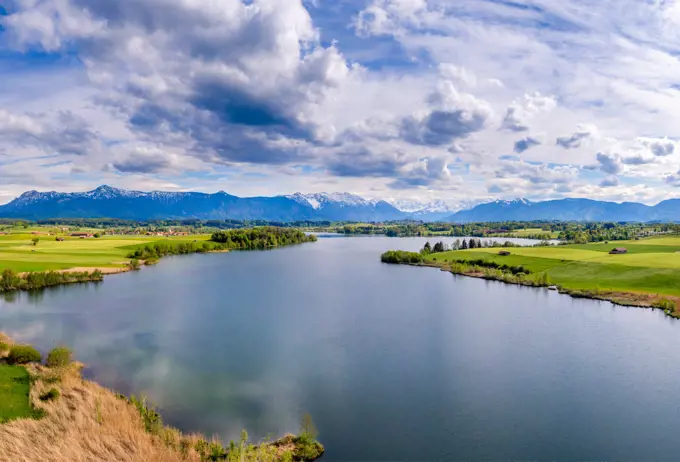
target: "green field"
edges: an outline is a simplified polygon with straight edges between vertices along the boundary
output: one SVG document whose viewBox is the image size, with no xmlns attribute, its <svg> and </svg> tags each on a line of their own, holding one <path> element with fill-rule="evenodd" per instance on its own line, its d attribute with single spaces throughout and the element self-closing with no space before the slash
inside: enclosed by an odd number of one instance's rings
<svg viewBox="0 0 680 462">
<path fill-rule="evenodd" d="M 23 232 L 0 235 L 0 271 L 6 268 L 19 272 L 58 270 L 74 268 L 108 268 L 125 267 L 129 261 L 128 254 L 137 246 L 162 242 L 192 242 L 196 240 L 208 240 L 210 236 L 206 235 L 167 237 L 135 235 L 130 236 L 118 235 L 84 239 L 68 237 L 64 237 L 65 241 L 56 241 L 56 235 L 38 235 Z M 34 246 L 32 241 L 35 237 L 41 240 Z M 46 228 L 37 228 L 46 233 Z"/>
<path fill-rule="evenodd" d="M 525 228 L 523 229 L 519 229 L 506 233 L 506 234 L 516 238 L 526 238 L 531 236 L 544 235 L 549 235 L 551 239 L 558 239 L 559 233 L 555 231 L 547 231 L 540 228 Z M 489 236 L 494 236 L 494 233 Z"/>
<path fill-rule="evenodd" d="M 513 248 L 503 249 L 511 252 L 509 256 L 499 256 L 500 248 L 487 248 L 446 252 L 428 255 L 424 260 L 441 265 L 447 262 L 481 260 L 494 262 L 511 266 L 522 266 L 533 273 L 547 272 L 551 282 L 569 289 L 578 289 L 645 293 L 675 296 L 680 296 L 680 237 L 663 237 L 629 241 L 620 241 L 579 245 Z M 610 255 L 609 252 L 615 247 L 625 247 L 629 253 L 622 255 Z"/>
<path fill-rule="evenodd" d="M 29 403 L 29 378 L 28 373 L 24 367 L 0 364 L 0 422 L 33 416 L 34 412 Z"/>
</svg>

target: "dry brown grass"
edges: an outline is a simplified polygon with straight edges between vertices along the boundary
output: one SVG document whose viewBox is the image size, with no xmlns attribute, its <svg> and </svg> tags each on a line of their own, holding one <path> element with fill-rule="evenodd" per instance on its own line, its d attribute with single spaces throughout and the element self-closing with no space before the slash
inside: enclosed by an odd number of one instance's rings
<svg viewBox="0 0 680 462">
<path fill-rule="evenodd" d="M 77 462 L 92 461 L 148 461 L 152 462 L 195 461 L 205 460 L 212 455 L 234 462 L 271 462 L 292 461 L 299 450 L 295 435 L 288 435 L 276 441 L 252 445 L 244 432 L 242 439 L 230 453 L 217 439 L 208 440 L 200 434 L 184 435 L 179 430 L 163 425 L 160 416 L 146 406 L 144 400 L 128 399 L 91 381 L 83 380 L 80 373 L 82 365 L 74 363 L 64 367 L 52 368 L 34 363 L 25 366 L 31 380 L 29 400 L 33 408 L 45 415 L 39 419 L 18 419 L 0 425 L 0 462 L 69 461 Z M 0 332 L 0 342 L 12 345 L 12 340 Z M 315 442 L 313 448 L 318 450 L 316 458 L 323 453 L 323 447 Z"/>
<path fill-rule="evenodd" d="M 178 449 L 168 447 L 162 439 L 146 432 L 139 413 L 136 408 L 127 401 L 119 398 L 111 391 L 81 378 L 78 365 L 73 365 L 60 371 L 50 370 L 38 365 L 31 365 L 26 368 L 35 380 L 31 387 L 30 398 L 33 406 L 46 411 L 46 416 L 40 420 L 22 419 L 0 425 L 0 461 L 152 461 L 200 460 L 200 456 L 191 449 L 183 456 L 179 450 L 180 433 L 163 435 Z M 57 400 L 44 402 L 38 397 L 52 388 L 58 389 L 61 395 Z M 62 380 L 54 382 L 59 375 Z"/>
<path fill-rule="evenodd" d="M 4 358 L 8 355 L 9 351 L 9 349 L 4 346 L 10 347 L 14 344 L 11 338 L 1 332 L 0 333 L 0 359 Z"/>
</svg>

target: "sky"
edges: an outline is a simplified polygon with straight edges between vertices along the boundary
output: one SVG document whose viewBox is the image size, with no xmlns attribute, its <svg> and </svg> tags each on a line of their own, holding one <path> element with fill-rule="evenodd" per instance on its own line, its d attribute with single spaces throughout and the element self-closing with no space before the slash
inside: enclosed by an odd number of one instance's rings
<svg viewBox="0 0 680 462">
<path fill-rule="evenodd" d="M 0 204 L 28 190 L 86 191 L 102 184 L 140 190 L 226 192 L 241 196 L 347 191 L 367 198 L 422 202 L 443 201 L 451 206 L 518 197 L 540 200 L 574 197 L 653 204 L 680 194 L 680 0 L 148 0 L 0 0 Z"/>
</svg>

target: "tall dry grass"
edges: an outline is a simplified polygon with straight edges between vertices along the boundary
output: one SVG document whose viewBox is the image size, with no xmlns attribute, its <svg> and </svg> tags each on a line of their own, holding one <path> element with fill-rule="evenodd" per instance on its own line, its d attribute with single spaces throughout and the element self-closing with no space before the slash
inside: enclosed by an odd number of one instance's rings
<svg viewBox="0 0 680 462">
<path fill-rule="evenodd" d="M 217 439 L 210 441 L 201 435 L 184 435 L 179 430 L 163 425 L 161 419 L 154 411 L 147 408 L 143 400 L 128 399 L 81 377 L 81 364 L 74 363 L 63 367 L 51 368 L 38 364 L 25 365 L 31 381 L 29 398 L 32 406 L 44 415 L 41 419 L 19 419 L 0 425 L 0 462 L 103 461 L 135 461 L 154 462 L 195 461 L 219 459 L 231 462 L 279 462 L 319 458 L 324 449 L 317 441 L 305 441 L 291 434 L 275 441 L 268 441 L 255 445 L 249 442 L 245 431 L 240 442 L 226 449 Z M 12 340 L 0 332 L 0 343 L 12 345 Z"/>
<path fill-rule="evenodd" d="M 46 412 L 46 416 L 39 420 L 23 419 L 0 425 L 0 461 L 74 461 L 133 461 L 168 462 L 184 460 L 197 461 L 201 458 L 192 448 L 185 448 L 183 455 L 179 448 L 179 443 L 174 447 L 161 439 L 146 432 L 139 413 L 135 407 L 126 400 L 120 399 L 111 391 L 81 378 L 78 365 L 72 365 L 61 370 L 51 370 L 39 365 L 29 365 L 28 369 L 33 381 L 30 393 L 30 399 L 33 406 Z M 39 397 L 52 388 L 59 390 L 61 396 L 53 401 L 41 401 Z"/>
</svg>

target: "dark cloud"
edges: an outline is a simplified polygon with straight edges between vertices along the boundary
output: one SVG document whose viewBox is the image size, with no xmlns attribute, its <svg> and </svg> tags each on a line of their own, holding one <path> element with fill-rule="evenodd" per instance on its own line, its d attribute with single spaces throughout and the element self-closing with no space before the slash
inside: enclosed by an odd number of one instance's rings
<svg viewBox="0 0 680 462">
<path fill-rule="evenodd" d="M 512 131 L 519 132 L 527 131 L 529 128 L 525 121 L 519 115 L 519 109 L 515 107 L 511 107 L 507 109 L 507 110 L 502 123 L 502 128 Z"/>
<path fill-rule="evenodd" d="M 646 158 L 639 154 L 622 158 L 622 163 L 628 165 L 642 165 L 654 162 L 654 160 L 652 159 Z"/>
<path fill-rule="evenodd" d="M 597 160 L 599 164 L 599 168 L 604 172 L 613 175 L 615 175 L 623 172 L 624 166 L 620 156 L 617 154 L 613 154 L 597 153 Z"/>
<path fill-rule="evenodd" d="M 555 144 L 567 149 L 572 149 L 580 147 L 583 141 L 591 136 L 591 132 L 587 131 L 580 131 L 568 136 L 562 137 L 558 137 Z"/>
<path fill-rule="evenodd" d="M 488 112 L 481 110 L 455 110 L 451 111 L 435 110 L 422 119 L 411 117 L 404 119 L 401 124 L 400 133 L 405 140 L 413 144 L 433 146 L 439 146 L 449 144 L 457 139 L 464 138 L 475 132 L 482 130 L 486 125 L 489 116 Z"/>
<path fill-rule="evenodd" d="M 667 139 L 662 140 L 647 140 L 646 143 L 652 153 L 656 156 L 663 157 L 671 155 L 675 152 L 675 143 Z"/>
<path fill-rule="evenodd" d="M 665 177 L 665 182 L 670 185 L 674 187 L 680 187 L 680 169 L 676 174 L 672 174 Z"/>
<path fill-rule="evenodd" d="M 522 153 L 531 148 L 540 145 L 541 141 L 533 137 L 526 137 L 526 138 L 516 141 L 514 145 L 514 152 L 518 153 Z"/>
<path fill-rule="evenodd" d="M 21 146 L 29 146 L 37 148 L 47 154 L 72 155 L 80 155 L 95 154 L 101 150 L 101 146 L 98 133 L 94 131 L 86 120 L 67 111 L 57 113 L 54 119 L 44 114 L 16 114 L 0 109 L 0 135 L 3 141 L 11 141 Z"/>
<path fill-rule="evenodd" d="M 320 108 L 328 93 L 342 85 L 351 72 L 344 58 L 335 47 L 322 45 L 308 13 L 301 2 L 185 2 L 175 3 L 164 0 L 141 0 L 125 3 L 118 0 L 64 0 L 45 4 L 40 8 L 20 8 L 13 14 L 6 34 L 18 48 L 41 47 L 48 51 L 77 50 L 79 57 L 87 63 L 95 84 L 102 83 L 97 102 L 115 109 L 116 114 L 127 119 L 129 127 L 148 141 L 221 162 L 246 162 L 279 164 L 299 157 L 299 150 L 294 141 L 318 143 Z M 69 132 L 62 140 L 62 149 L 74 152 L 81 146 L 76 132 Z"/>
<path fill-rule="evenodd" d="M 343 151 L 333 155 L 327 163 L 327 168 L 330 173 L 334 175 L 346 177 L 393 177 L 397 176 L 401 168 L 405 166 L 408 162 L 403 154 L 399 153 L 382 156 L 372 152 L 366 148 L 362 147 Z"/>
<path fill-rule="evenodd" d="M 613 187 L 618 186 L 620 185 L 620 181 L 618 177 L 614 176 L 609 176 L 601 181 L 599 184 L 600 187 Z"/>
<path fill-rule="evenodd" d="M 113 163 L 113 167 L 117 170 L 124 173 L 141 173 L 148 174 L 157 173 L 170 167 L 171 163 L 167 157 L 159 153 L 158 154 L 140 155 L 142 154 L 133 155 L 121 161 Z"/>
</svg>

